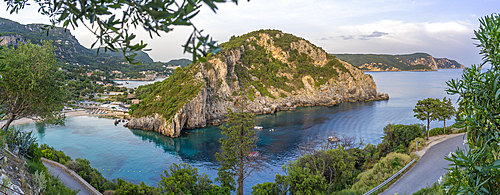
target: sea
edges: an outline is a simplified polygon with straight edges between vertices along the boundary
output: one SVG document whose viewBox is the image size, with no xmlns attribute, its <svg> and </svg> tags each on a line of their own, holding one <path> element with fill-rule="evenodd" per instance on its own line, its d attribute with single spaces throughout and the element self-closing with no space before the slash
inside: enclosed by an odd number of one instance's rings
<svg viewBox="0 0 500 195">
<path fill-rule="evenodd" d="M 462 69 L 447 69 L 431 72 L 366 72 L 372 75 L 377 85 L 378 91 L 389 94 L 390 100 L 364 102 L 344 103 L 331 107 L 320 106 L 314 107 L 301 107 L 294 111 L 284 111 L 271 115 L 261 115 L 256 117 L 256 124 L 264 128 L 258 134 L 257 152 L 266 159 L 262 165 L 262 171 L 254 173 L 245 180 L 244 193 L 251 193 L 251 187 L 259 183 L 274 181 L 275 174 L 285 174 L 283 166 L 299 157 L 297 148 L 311 140 L 322 139 L 329 134 L 335 133 L 339 135 L 355 136 L 364 143 L 378 144 L 382 141 L 383 129 L 387 124 L 404 124 L 425 123 L 414 117 L 413 109 L 417 101 L 430 97 L 442 99 L 444 97 L 451 98 L 453 102 L 457 102 L 458 96 L 446 94 L 448 80 L 461 78 Z M 180 138 L 170 138 L 151 131 L 133 130 L 123 127 L 123 122 L 115 125 L 113 118 L 90 116 L 68 117 L 64 126 L 47 126 L 43 127 L 32 124 L 19 125 L 25 131 L 33 131 L 39 143 L 44 143 L 64 152 L 73 158 L 85 158 L 89 160 L 92 167 L 96 168 L 108 179 L 120 178 L 136 183 L 143 181 L 148 185 L 156 186 L 161 178 L 161 174 L 173 164 L 187 163 L 197 168 L 200 173 L 207 173 L 214 181 L 217 175 L 217 162 L 214 155 L 220 148 L 221 131 L 218 127 L 210 126 L 193 130 L 184 131 Z M 430 127 L 442 127 L 443 122 L 433 121 Z M 447 126 L 453 124 L 453 119 L 446 122 Z"/>
</svg>

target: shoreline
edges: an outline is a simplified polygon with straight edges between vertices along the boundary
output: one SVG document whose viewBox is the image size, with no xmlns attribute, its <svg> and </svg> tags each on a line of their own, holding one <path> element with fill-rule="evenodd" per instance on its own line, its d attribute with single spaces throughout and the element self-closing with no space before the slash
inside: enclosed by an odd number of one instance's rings
<svg viewBox="0 0 500 195">
<path fill-rule="evenodd" d="M 122 116 L 126 116 L 122 114 L 113 113 L 99 114 L 90 114 L 86 111 L 88 110 L 78 110 L 76 111 L 67 111 L 63 112 L 64 114 L 68 119 L 68 117 L 87 116 L 118 116 L 116 117 Z M 11 126 L 26 124 L 37 122 L 34 120 L 29 118 L 22 118 L 13 121 L 10 126 Z M 5 122 L 6 121 L 2 121 L 1 123 L 0 121 L 0 126 L 2 126 Z"/>
</svg>

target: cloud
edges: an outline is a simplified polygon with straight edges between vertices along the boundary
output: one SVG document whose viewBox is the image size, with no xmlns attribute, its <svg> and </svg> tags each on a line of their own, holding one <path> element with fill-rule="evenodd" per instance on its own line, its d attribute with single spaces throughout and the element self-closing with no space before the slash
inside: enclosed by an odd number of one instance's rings
<svg viewBox="0 0 500 195">
<path fill-rule="evenodd" d="M 335 35 L 334 33 L 333 37 L 337 37 L 342 40 L 349 41 L 361 40 L 362 41 L 370 41 L 378 43 L 413 45 L 425 45 L 430 46 L 438 42 L 442 42 L 458 44 L 464 44 L 462 37 L 465 36 L 472 36 L 473 29 L 473 25 L 469 23 L 460 21 L 442 22 L 430 23 L 432 22 L 406 22 L 395 20 L 382 20 L 374 22 L 360 25 L 351 25 L 334 27 L 329 31 L 338 33 Z M 320 39 L 326 41 L 327 39 Z"/>
<path fill-rule="evenodd" d="M 353 35 L 342 35 L 335 37 L 332 36 L 320 38 L 319 40 L 325 41 L 326 40 L 333 40 L 339 38 L 343 40 L 349 40 L 353 39 L 364 40 L 370 40 L 367 38 L 376 38 L 384 36 L 390 34 L 388 33 L 378 31 L 374 31 L 370 34 L 366 35 L 361 35 L 357 36 Z"/>
<path fill-rule="evenodd" d="M 385 35 L 387 35 L 390 33 L 381 32 L 377 31 L 373 31 L 372 34 L 368 35 L 362 35 L 360 36 L 364 38 L 375 37 L 381 37 Z"/>
<path fill-rule="evenodd" d="M 354 36 L 353 35 L 349 35 L 347 36 L 343 35 L 338 37 L 342 38 L 343 40 L 347 40 L 354 39 Z"/>
</svg>

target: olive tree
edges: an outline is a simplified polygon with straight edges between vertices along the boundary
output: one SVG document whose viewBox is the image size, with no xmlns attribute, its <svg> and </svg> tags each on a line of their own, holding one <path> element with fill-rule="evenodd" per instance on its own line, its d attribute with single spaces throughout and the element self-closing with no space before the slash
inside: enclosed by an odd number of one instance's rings
<svg viewBox="0 0 500 195">
<path fill-rule="evenodd" d="M 5 132 L 13 121 L 20 118 L 27 117 L 37 120 L 42 120 L 48 123 L 61 123 L 64 118 L 60 111 L 63 109 L 63 104 L 67 99 L 67 91 L 64 86 L 62 74 L 56 67 L 56 59 L 52 45 L 48 42 L 43 41 L 42 45 L 31 44 L 31 43 L 17 45 L 17 48 L 12 48 L 2 51 L 2 56 L 8 56 L 0 62 L 5 64 L 11 68 L 2 74 L 3 78 L 3 82 L 0 86 L 0 104 L 5 114 L 6 123 L 2 127 Z"/>
</svg>

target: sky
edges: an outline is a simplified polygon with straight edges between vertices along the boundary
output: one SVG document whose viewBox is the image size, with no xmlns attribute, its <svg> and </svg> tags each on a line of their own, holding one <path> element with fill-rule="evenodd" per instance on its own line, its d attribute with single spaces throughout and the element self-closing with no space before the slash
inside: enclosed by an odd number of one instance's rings
<svg viewBox="0 0 500 195">
<path fill-rule="evenodd" d="M 439 58 L 449 58 L 467 66 L 480 63 L 481 59 L 478 48 L 474 44 L 478 42 L 473 40 L 474 32 L 479 26 L 478 18 L 495 13 L 500 6 L 500 1 L 490 0 L 420 0 L 414 1 L 396 0 L 252 0 L 248 2 L 240 0 L 239 4 L 230 3 L 218 4 L 219 10 L 215 14 L 204 5 L 199 15 L 193 21 L 197 28 L 202 29 L 220 43 L 227 41 L 233 35 L 237 36 L 260 29 L 277 29 L 304 38 L 331 53 L 407 54 L 417 52 L 425 52 Z M 177 27 L 170 33 L 164 33 L 159 37 L 150 38 L 145 32 L 138 31 L 138 37 L 148 43 L 148 48 L 153 49 L 147 53 L 156 61 L 167 61 L 180 58 L 191 58 L 189 54 L 183 54 L 183 49 L 181 45 L 185 43 L 192 29 L 188 27 Z M 27 7 L 18 14 L 8 14 L 5 3 L 0 3 L 0 16 L 25 24 L 34 23 L 49 23 L 49 19 L 37 13 L 36 3 Z M 85 28 L 70 29 L 82 45 L 90 48 L 91 44 L 95 41 L 95 37 Z"/>
</svg>

